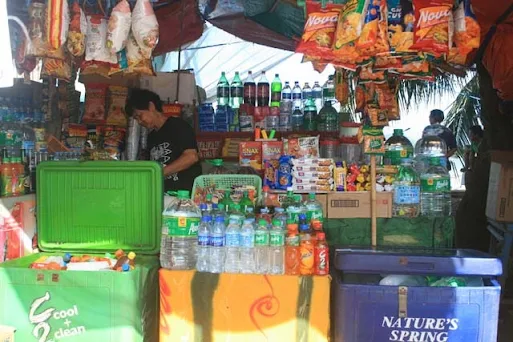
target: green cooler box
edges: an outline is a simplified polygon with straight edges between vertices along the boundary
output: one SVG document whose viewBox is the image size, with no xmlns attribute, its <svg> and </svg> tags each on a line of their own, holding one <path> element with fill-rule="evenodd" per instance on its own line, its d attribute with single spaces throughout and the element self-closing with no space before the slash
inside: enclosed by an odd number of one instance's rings
<svg viewBox="0 0 513 342">
<path fill-rule="evenodd" d="M 46 342 L 64 340 L 76 342 L 109 342 L 158 341 L 158 275 L 163 189 L 162 170 L 158 164 L 151 162 L 46 162 L 37 166 L 37 200 L 38 240 L 41 253 L 0 264 L 0 325 L 16 327 L 16 341 L 29 342 Z M 102 271 L 58 271 L 29 269 L 30 264 L 43 255 L 103 255 L 107 252 L 112 253 L 121 248 L 126 252 L 132 251 L 137 254 L 135 269 L 128 272 Z"/>
</svg>

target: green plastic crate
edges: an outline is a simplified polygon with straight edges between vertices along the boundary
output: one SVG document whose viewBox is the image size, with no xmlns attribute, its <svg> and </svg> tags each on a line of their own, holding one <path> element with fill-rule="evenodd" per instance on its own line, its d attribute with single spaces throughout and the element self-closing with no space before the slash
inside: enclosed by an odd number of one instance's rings
<svg viewBox="0 0 513 342">
<path fill-rule="evenodd" d="M 216 189 L 223 190 L 227 190 L 231 189 L 235 185 L 247 185 L 255 187 L 256 194 L 256 198 L 260 198 L 262 187 L 262 180 L 259 176 L 255 175 L 237 175 L 227 174 L 225 175 L 206 175 L 198 176 L 195 180 L 193 185 L 192 194 L 192 199 L 195 196 L 197 187 L 206 187 L 214 185 L 216 186 Z"/>
<path fill-rule="evenodd" d="M 152 162 L 46 162 L 37 167 L 37 202 L 38 236 L 41 253 L 0 264 L 0 324 L 17 328 L 16 339 L 22 341 L 56 341 L 62 339 L 78 342 L 158 341 L 158 275 L 159 263 L 157 254 L 159 250 L 163 193 L 163 180 L 161 166 Z M 27 267 L 42 255 L 62 255 L 67 252 L 74 254 L 102 255 L 106 252 L 113 252 L 119 248 L 137 253 L 136 268 L 132 271 L 124 273 L 108 271 L 99 272 L 34 270 Z"/>
</svg>

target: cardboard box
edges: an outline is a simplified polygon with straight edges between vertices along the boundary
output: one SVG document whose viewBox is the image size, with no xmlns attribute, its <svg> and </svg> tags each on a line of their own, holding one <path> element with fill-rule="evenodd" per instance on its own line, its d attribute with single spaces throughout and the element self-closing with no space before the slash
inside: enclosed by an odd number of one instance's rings
<svg viewBox="0 0 513 342">
<path fill-rule="evenodd" d="M 371 218 L 371 192 L 333 192 L 327 194 L 327 206 L 328 218 Z M 392 192 L 379 192 L 377 195 L 377 217 L 386 218 L 392 218 L 392 202 L 393 196 Z"/>
<path fill-rule="evenodd" d="M 323 214 L 324 218 L 327 218 L 327 205 L 328 195 L 326 194 L 316 194 L 316 198 L 321 204 L 323 208 Z M 283 200 L 286 196 L 286 193 L 282 192 L 278 194 L 278 200 L 280 204 L 281 204 Z M 308 198 L 308 194 L 301 194 L 303 202 L 304 200 L 305 202 Z"/>
<path fill-rule="evenodd" d="M 513 152 L 507 151 L 491 151 L 491 164 L 490 169 L 488 193 L 487 197 L 486 216 L 491 219 L 501 222 L 513 222 Z"/>
<path fill-rule="evenodd" d="M 247 142 L 240 142 L 239 147 L 239 163 L 241 166 L 244 159 L 249 160 L 249 162 L 251 167 L 256 170 L 262 170 L 262 143 L 257 141 L 249 141 Z"/>
</svg>

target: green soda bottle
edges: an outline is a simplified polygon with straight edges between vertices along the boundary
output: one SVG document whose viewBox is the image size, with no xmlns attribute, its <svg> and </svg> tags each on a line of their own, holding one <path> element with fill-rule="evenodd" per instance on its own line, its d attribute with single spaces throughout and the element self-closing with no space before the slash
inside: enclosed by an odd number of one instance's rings
<svg viewBox="0 0 513 342">
<path fill-rule="evenodd" d="M 271 84 L 271 107 L 278 107 L 280 106 L 282 87 L 282 83 L 279 77 L 279 74 L 275 74 L 275 78 L 273 80 Z"/>
<path fill-rule="evenodd" d="M 230 85 L 227 78 L 226 77 L 225 72 L 222 72 L 219 80 L 217 86 L 217 97 L 218 105 L 220 106 L 225 105 L 229 105 L 230 97 Z"/>
<path fill-rule="evenodd" d="M 247 212 L 247 208 L 249 207 L 254 208 L 254 206 L 253 201 L 249 198 L 248 191 L 244 191 L 242 199 L 240 201 L 240 205 L 243 213 Z"/>
<path fill-rule="evenodd" d="M 239 72 L 235 72 L 235 75 L 230 86 L 230 106 L 234 109 L 238 109 L 243 102 L 243 97 L 244 87 L 239 75 Z"/>
<path fill-rule="evenodd" d="M 220 202 L 220 203 L 224 209 L 224 210 L 227 214 L 232 207 L 234 203 L 232 199 L 231 198 L 231 192 L 230 190 L 226 190 L 223 198 Z M 221 209 L 221 206 L 220 207 Z"/>
</svg>

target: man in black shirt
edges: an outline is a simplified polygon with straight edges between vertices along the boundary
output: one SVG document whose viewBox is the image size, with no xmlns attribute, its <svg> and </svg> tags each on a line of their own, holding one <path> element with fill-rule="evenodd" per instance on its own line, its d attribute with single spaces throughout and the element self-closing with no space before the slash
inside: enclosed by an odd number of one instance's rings
<svg viewBox="0 0 513 342">
<path fill-rule="evenodd" d="M 190 125 L 180 118 L 172 117 L 167 117 L 163 115 L 162 103 L 159 95 L 151 91 L 143 89 L 133 89 L 130 94 L 127 103 L 127 112 L 132 114 L 139 124 L 149 129 L 148 142 L 149 154 L 150 160 L 158 162 L 163 165 L 163 172 L 165 180 L 165 191 L 192 190 L 194 179 L 203 173 L 199 160 L 196 138 L 193 130 Z"/>
<path fill-rule="evenodd" d="M 446 156 L 449 158 L 454 155 L 457 150 L 457 146 L 456 139 L 452 131 L 445 126 L 441 125 L 444 119 L 444 112 L 438 109 L 435 109 L 430 112 L 429 120 L 431 125 L 438 124 L 443 128 L 443 132 L 437 135 L 443 140 L 444 140 L 447 146 L 447 152 Z M 447 167 L 450 172 L 451 169 L 451 165 L 447 159 Z"/>
</svg>

